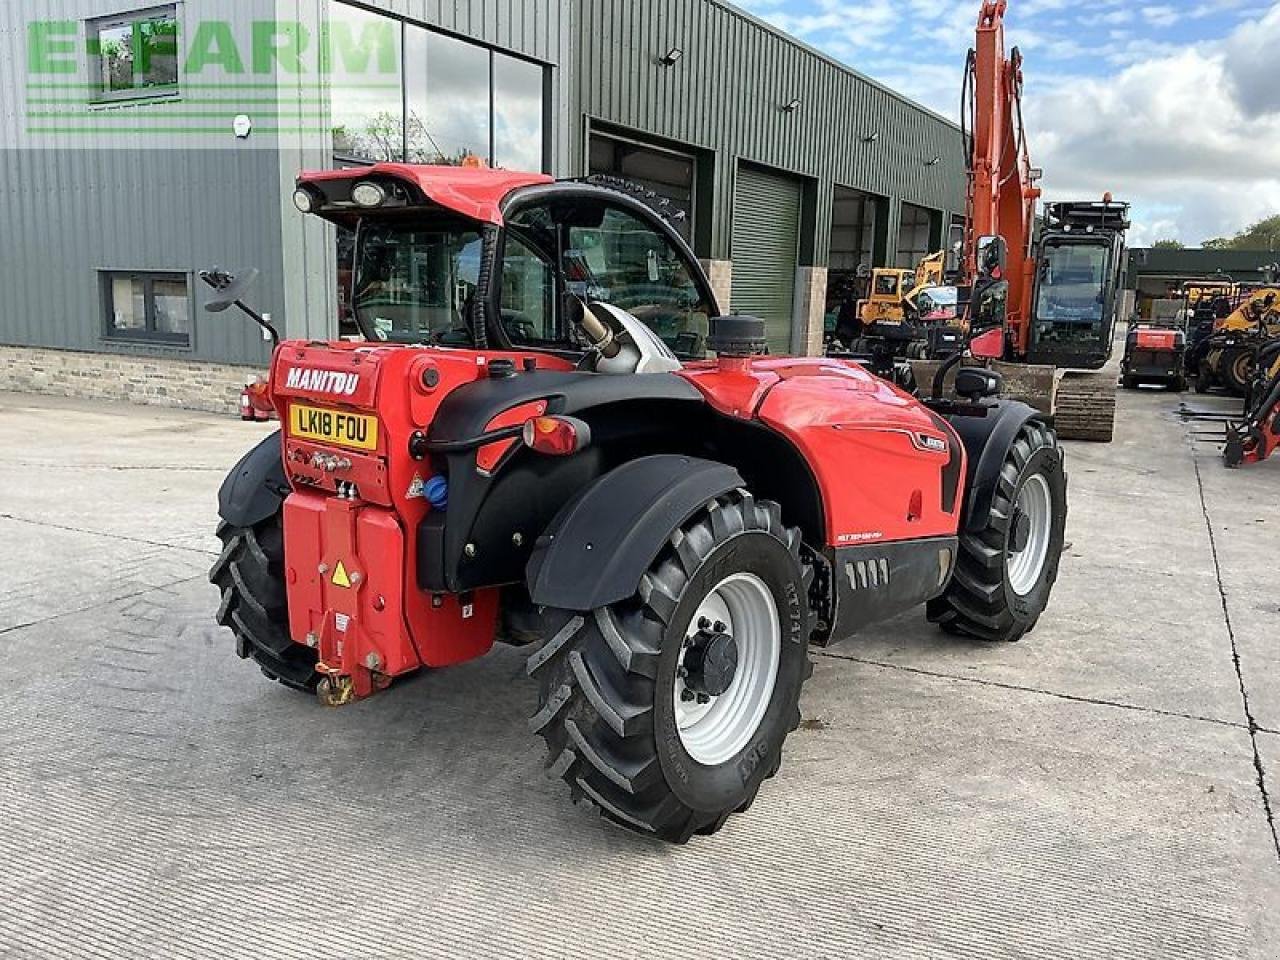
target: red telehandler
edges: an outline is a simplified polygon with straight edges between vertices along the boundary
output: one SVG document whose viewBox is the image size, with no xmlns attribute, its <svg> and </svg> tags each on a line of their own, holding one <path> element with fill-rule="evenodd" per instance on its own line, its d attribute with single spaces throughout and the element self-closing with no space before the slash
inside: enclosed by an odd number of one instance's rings
<svg viewBox="0 0 1280 960">
<path fill-rule="evenodd" d="M 969 171 L 967 224 L 962 256 L 962 275 L 969 285 L 982 281 L 982 270 L 1007 283 L 1004 324 L 971 342 L 971 355 L 990 360 L 993 368 L 1005 376 L 1008 392 L 1053 415 L 1061 438 L 1110 441 L 1113 434 L 1116 376 L 1099 372 L 1111 355 L 1125 267 L 1124 235 L 1129 226 L 1127 204 L 1113 201 L 1108 193 L 1101 202 L 1073 201 L 1049 203 L 1039 226 L 1036 221 L 1040 171 L 1031 166 L 1022 115 L 1022 56 L 1015 46 L 1006 57 L 1004 34 L 1005 0 L 984 0 L 978 19 L 975 47 L 967 60 L 961 110 Z"/>
<path fill-rule="evenodd" d="M 958 370 L 955 400 L 920 401 L 849 361 L 766 357 L 763 321 L 720 313 L 705 272 L 673 226 L 640 197 L 615 187 L 505 171 L 383 164 L 302 175 L 293 200 L 300 210 L 356 231 L 351 302 L 364 342 L 284 340 L 274 350 L 268 384 L 282 429 L 248 453 L 229 475 L 219 494 L 221 554 L 209 574 L 222 593 L 217 618 L 268 677 L 337 705 L 373 695 L 404 674 L 481 657 L 496 640 L 534 646 L 527 666 L 540 691 L 530 728 L 546 742 L 550 771 L 616 823 L 675 843 L 718 830 L 779 767 L 784 739 L 799 723 L 799 690 L 812 669 L 808 652 L 922 604 L 943 631 L 981 640 L 1015 641 L 1036 625 L 1056 581 L 1067 507 L 1063 454 L 1049 421 L 1029 405 L 996 396 L 999 379 L 983 369 Z M 221 277 L 212 310 L 242 300 L 243 284 Z"/>
</svg>

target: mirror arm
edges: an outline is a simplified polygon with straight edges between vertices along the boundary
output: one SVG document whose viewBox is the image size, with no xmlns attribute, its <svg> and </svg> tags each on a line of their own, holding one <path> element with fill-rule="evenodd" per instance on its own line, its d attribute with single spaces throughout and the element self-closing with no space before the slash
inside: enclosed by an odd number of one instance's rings
<svg viewBox="0 0 1280 960">
<path fill-rule="evenodd" d="M 269 334 L 273 351 L 279 346 L 280 336 L 276 328 L 262 316 L 239 300 L 236 300 L 232 303 Z"/>
</svg>

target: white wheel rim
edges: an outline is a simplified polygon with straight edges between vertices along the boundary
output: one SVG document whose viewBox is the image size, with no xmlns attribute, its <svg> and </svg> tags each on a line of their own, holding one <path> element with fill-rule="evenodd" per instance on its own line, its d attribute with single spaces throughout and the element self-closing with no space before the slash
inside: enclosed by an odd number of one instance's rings
<svg viewBox="0 0 1280 960">
<path fill-rule="evenodd" d="M 675 718 L 681 743 L 693 761 L 710 766 L 721 764 L 738 754 L 754 737 L 769 707 L 777 678 L 781 649 L 781 627 L 774 598 L 766 584 L 756 575 L 743 572 L 726 577 L 707 594 L 690 621 L 685 642 L 698 635 L 700 619 L 723 623 L 728 634 L 734 638 L 738 649 L 738 664 L 728 688 L 718 696 L 711 696 L 704 704 L 686 697 L 685 677 L 677 675 L 673 690 Z"/>
<path fill-rule="evenodd" d="M 1038 584 L 1048 554 L 1052 527 L 1052 501 L 1049 486 L 1043 475 L 1035 474 L 1028 478 L 1019 492 L 1015 507 L 1015 517 L 1019 512 L 1029 520 L 1029 531 L 1024 548 L 1016 552 L 1010 550 L 1007 557 L 1007 575 L 1011 587 L 1018 596 L 1025 596 L 1032 592 Z"/>
</svg>

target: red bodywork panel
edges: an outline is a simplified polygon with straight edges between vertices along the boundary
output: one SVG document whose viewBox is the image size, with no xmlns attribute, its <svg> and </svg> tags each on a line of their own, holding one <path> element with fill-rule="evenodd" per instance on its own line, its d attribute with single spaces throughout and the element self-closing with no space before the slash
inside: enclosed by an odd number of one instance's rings
<svg viewBox="0 0 1280 960">
<path fill-rule="evenodd" d="M 291 639 L 319 647 L 321 671 L 352 676 L 357 697 L 370 693 L 380 677 L 460 662 L 484 654 L 492 644 L 498 616 L 498 589 L 492 588 L 461 595 L 423 593 L 417 586 L 417 552 L 412 547 L 412 533 L 431 508 L 422 486 L 434 474 L 429 460 L 414 461 L 407 453 L 412 435 L 429 427 L 441 401 L 455 388 L 487 375 L 487 362 L 501 358 L 555 370 L 573 369 L 568 362 L 546 354 L 384 346 L 344 342 L 313 343 L 291 342 L 279 347 L 271 368 L 272 397 L 283 425 L 284 467 L 293 491 L 285 503 L 285 552 Z M 300 435 L 292 415 L 294 406 L 346 418 L 372 417 L 377 425 L 345 429 L 346 444 Z"/>
<path fill-rule="evenodd" d="M 365 180 L 379 175 L 395 178 L 413 184 L 431 201 L 440 206 L 475 220 L 495 225 L 502 226 L 501 202 L 512 191 L 520 187 L 554 182 L 552 177 L 542 174 L 478 168 L 387 163 L 380 163 L 367 167 L 303 172 L 297 179 L 298 185 L 339 180 Z"/>
<path fill-rule="evenodd" d="M 1179 347 L 1177 343 L 1179 332 L 1171 329 L 1149 329 L 1139 328 L 1135 333 L 1135 349 L 1151 351 L 1174 351 Z"/>
<path fill-rule="evenodd" d="M 732 417 L 757 420 L 788 439 L 804 456 L 822 493 L 827 546 L 840 547 L 869 542 L 909 540 L 956 534 L 963 497 L 964 447 L 947 423 L 904 392 L 852 362 L 818 358 L 763 358 L 750 361 L 730 360 L 692 365 L 682 374 L 700 390 L 715 409 Z M 944 497 L 944 470 L 950 462 L 957 486 L 951 497 Z M 943 509 L 944 500 L 951 504 L 950 512 Z"/>
</svg>

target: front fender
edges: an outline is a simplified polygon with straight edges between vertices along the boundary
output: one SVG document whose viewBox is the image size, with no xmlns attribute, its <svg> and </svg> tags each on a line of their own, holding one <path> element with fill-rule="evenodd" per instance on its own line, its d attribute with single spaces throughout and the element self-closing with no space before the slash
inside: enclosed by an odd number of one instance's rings
<svg viewBox="0 0 1280 960">
<path fill-rule="evenodd" d="M 527 585 L 534 604 L 583 611 L 615 603 L 636 593 L 642 578 L 671 535 L 707 502 L 745 484 L 739 472 L 731 466 L 698 458 L 675 455 L 653 455 L 630 461 L 597 479 L 561 509 L 537 544 L 526 568 Z"/>
<path fill-rule="evenodd" d="M 1049 422 L 1048 418 L 1026 403 L 1012 400 L 1001 400 L 991 405 L 986 417 L 953 415 L 946 418 L 962 439 L 967 453 L 966 492 L 962 529 L 972 533 L 980 532 L 987 524 L 1001 468 L 1008 452 L 1023 425 L 1033 420 Z"/>
<path fill-rule="evenodd" d="M 264 439 L 241 459 L 224 480 L 218 493 L 218 513 L 223 520 L 235 527 L 251 527 L 277 512 L 289 489 L 283 466 L 282 448 L 280 432 L 276 431 Z"/>
</svg>

